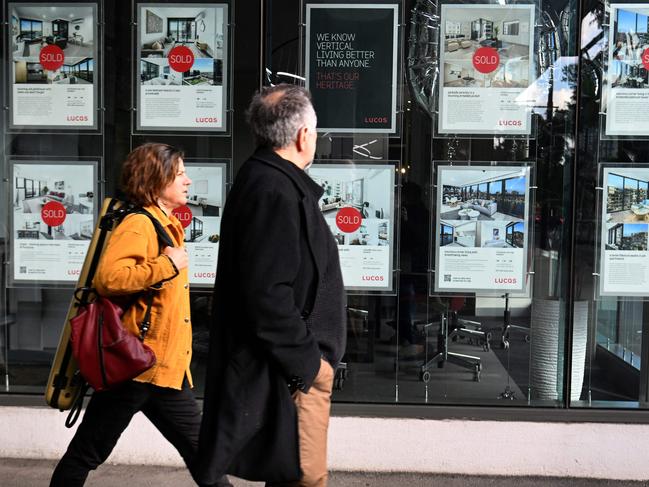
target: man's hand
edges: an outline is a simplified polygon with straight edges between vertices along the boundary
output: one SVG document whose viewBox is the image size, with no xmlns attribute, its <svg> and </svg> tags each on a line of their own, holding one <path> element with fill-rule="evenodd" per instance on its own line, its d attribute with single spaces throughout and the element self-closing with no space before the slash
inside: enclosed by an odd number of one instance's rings
<svg viewBox="0 0 649 487">
<path fill-rule="evenodd" d="M 178 270 L 181 270 L 188 267 L 188 256 L 187 251 L 185 247 L 165 247 L 162 254 L 169 256 Z"/>
</svg>

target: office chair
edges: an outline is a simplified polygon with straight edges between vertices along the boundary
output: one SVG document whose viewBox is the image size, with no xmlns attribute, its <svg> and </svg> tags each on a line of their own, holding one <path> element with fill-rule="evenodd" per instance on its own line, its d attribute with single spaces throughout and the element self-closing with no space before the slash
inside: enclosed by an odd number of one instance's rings
<svg viewBox="0 0 649 487">
<path fill-rule="evenodd" d="M 522 325 L 512 324 L 511 321 L 511 311 L 509 308 L 509 294 L 507 293 L 501 297 L 505 297 L 505 305 L 501 341 L 500 346 L 504 349 L 508 349 L 510 344 L 510 337 L 512 332 L 523 333 L 523 338 L 524 342 L 529 343 L 530 341 L 530 328 Z"/>
<path fill-rule="evenodd" d="M 465 297 L 452 297 L 448 302 L 446 309 L 440 313 L 440 329 L 438 335 L 438 350 L 436 355 L 420 367 L 420 379 L 424 382 L 428 382 L 431 377 L 429 369 L 435 364 L 441 369 L 446 361 L 474 371 L 474 381 L 480 381 L 480 373 L 482 369 L 481 357 L 473 356 L 449 351 L 449 340 L 468 338 L 470 344 L 475 340 L 477 345 L 482 346 L 484 351 L 490 351 L 491 334 L 483 330 L 480 322 L 459 318 L 458 313 L 464 306 L 466 301 Z M 431 327 L 433 323 L 429 323 L 425 327 Z"/>
<path fill-rule="evenodd" d="M 419 379 L 426 383 L 430 381 L 431 377 L 430 369 L 436 364 L 438 368 L 443 368 L 446 361 L 474 371 L 474 381 L 480 382 L 480 374 L 482 369 L 481 358 L 479 357 L 452 352 L 448 351 L 449 339 L 449 311 L 440 313 L 440 328 L 438 336 L 438 350 L 436 355 L 431 359 L 421 365 Z M 433 323 L 429 323 L 424 326 L 431 328 Z"/>
<path fill-rule="evenodd" d="M 482 326 L 480 322 L 459 318 L 458 311 L 465 306 L 465 297 L 454 297 L 450 299 L 449 308 L 450 330 L 448 336 L 449 339 L 453 340 L 466 338 L 471 345 L 475 339 L 477 345 L 482 347 L 485 352 L 491 350 L 490 342 L 492 333 L 483 331 Z"/>
</svg>

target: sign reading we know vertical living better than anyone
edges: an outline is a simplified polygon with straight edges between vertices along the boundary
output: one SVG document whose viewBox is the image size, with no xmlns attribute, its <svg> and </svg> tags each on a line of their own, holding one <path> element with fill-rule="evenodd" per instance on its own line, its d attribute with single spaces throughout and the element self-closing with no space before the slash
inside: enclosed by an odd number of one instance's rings
<svg viewBox="0 0 649 487">
<path fill-rule="evenodd" d="M 398 30 L 398 4 L 327 4 L 306 4 L 306 86 L 311 92 L 318 117 L 318 130 L 322 132 L 396 133 L 396 97 Z"/>
</svg>

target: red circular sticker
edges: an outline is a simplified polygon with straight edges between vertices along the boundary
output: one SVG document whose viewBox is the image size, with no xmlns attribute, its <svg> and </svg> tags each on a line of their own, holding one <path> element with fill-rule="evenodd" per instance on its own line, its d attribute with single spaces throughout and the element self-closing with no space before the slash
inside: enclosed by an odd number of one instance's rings
<svg viewBox="0 0 649 487">
<path fill-rule="evenodd" d="M 338 211 L 336 215 L 336 225 L 342 232 L 349 233 L 355 232 L 360 226 L 362 221 L 362 216 L 360 212 L 356 209 L 352 207 L 345 207 Z"/>
<path fill-rule="evenodd" d="M 63 50 L 59 47 L 55 45 L 47 45 L 40 50 L 39 61 L 43 68 L 47 70 L 54 71 L 58 69 L 63 65 L 65 57 Z"/>
<path fill-rule="evenodd" d="M 482 47 L 477 49 L 473 55 L 472 62 L 475 69 L 481 73 L 490 73 L 497 69 L 500 61 L 498 51 L 491 47 Z"/>
<path fill-rule="evenodd" d="M 61 225 L 65 221 L 66 217 L 66 210 L 64 206 L 60 203 L 56 201 L 50 201 L 44 205 L 41 211 L 41 217 L 44 223 L 51 227 L 55 227 Z"/>
<path fill-rule="evenodd" d="M 180 45 L 171 49 L 168 55 L 168 59 L 170 67 L 175 71 L 183 73 L 187 71 L 191 68 L 194 63 L 194 55 L 188 47 Z"/>
<path fill-rule="evenodd" d="M 191 222 L 193 216 L 191 210 L 186 204 L 182 206 L 177 208 L 172 211 L 172 213 L 180 222 L 185 229 Z"/>
<path fill-rule="evenodd" d="M 642 52 L 641 59 L 643 65 L 645 69 L 645 70 L 649 70 L 649 47 Z"/>
</svg>

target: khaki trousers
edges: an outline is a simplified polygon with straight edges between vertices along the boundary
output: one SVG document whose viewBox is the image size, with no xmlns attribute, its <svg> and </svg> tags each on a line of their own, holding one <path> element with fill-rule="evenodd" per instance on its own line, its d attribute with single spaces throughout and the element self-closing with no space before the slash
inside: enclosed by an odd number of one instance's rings
<svg viewBox="0 0 649 487">
<path fill-rule="evenodd" d="M 302 472 L 302 477 L 299 482 L 283 483 L 273 483 L 272 487 L 326 487 L 328 478 L 327 459 L 327 438 L 334 373 L 332 366 L 322 358 L 320 369 L 307 395 L 299 391 L 293 395 L 297 410 L 298 422 L 300 465 Z"/>
</svg>

